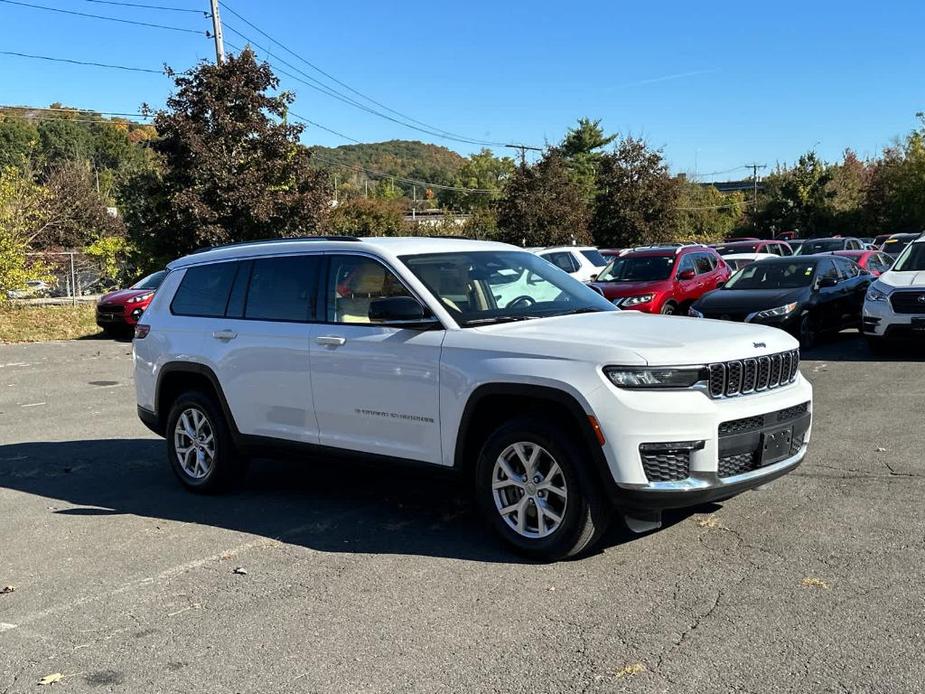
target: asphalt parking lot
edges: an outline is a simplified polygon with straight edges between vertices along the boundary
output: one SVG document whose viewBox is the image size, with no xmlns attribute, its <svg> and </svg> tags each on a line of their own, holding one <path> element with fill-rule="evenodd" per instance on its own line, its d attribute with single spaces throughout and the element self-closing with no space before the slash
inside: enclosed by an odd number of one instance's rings
<svg viewBox="0 0 925 694">
<path fill-rule="evenodd" d="M 204 692 L 918 692 L 925 690 L 925 469 L 922 421 L 925 399 L 925 363 L 914 350 L 874 362 L 857 336 L 844 335 L 804 355 L 803 371 L 816 385 L 815 426 L 810 456 L 796 472 L 766 488 L 690 514 L 673 514 L 660 532 L 633 537 L 616 524 L 599 553 L 577 561 L 542 566 L 519 561 L 496 542 L 450 482 L 377 468 L 258 461 L 245 489 L 223 497 L 199 497 L 182 491 L 164 462 L 164 446 L 136 420 L 129 344 L 102 340 L 0 346 L 0 586 L 16 586 L 0 597 L 0 693 L 34 692 L 41 677 L 60 672 L 54 691 Z"/>
</svg>

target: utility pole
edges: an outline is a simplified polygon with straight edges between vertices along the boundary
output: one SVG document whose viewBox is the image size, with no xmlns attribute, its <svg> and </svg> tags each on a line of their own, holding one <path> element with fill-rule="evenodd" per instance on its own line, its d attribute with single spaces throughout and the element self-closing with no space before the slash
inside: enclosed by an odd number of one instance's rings
<svg viewBox="0 0 925 694">
<path fill-rule="evenodd" d="M 216 57 L 216 61 L 219 65 L 225 62 L 225 55 L 221 20 L 219 10 L 219 0 L 210 0 L 211 4 L 211 13 L 213 25 L 213 35 L 215 43 Z"/>
<path fill-rule="evenodd" d="M 768 168 L 766 164 L 749 163 L 744 166 L 753 169 L 753 202 L 755 213 L 758 209 L 758 202 L 757 198 L 758 194 L 758 184 L 757 173 L 758 169 L 763 169 Z"/>
<path fill-rule="evenodd" d="M 521 166 L 524 167 L 526 166 L 526 152 L 527 150 L 539 152 L 543 150 L 540 148 L 528 146 L 521 144 L 509 144 L 504 146 L 508 148 L 520 150 L 521 162 Z"/>
</svg>

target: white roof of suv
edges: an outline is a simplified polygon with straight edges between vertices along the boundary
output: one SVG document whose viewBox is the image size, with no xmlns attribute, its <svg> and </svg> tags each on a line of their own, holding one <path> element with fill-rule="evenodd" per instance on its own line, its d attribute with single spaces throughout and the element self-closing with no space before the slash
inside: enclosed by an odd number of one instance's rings
<svg viewBox="0 0 925 694">
<path fill-rule="evenodd" d="M 228 259 L 276 255 L 313 250 L 333 251 L 354 251 L 371 250 L 383 256 L 393 256 L 433 253 L 454 253 L 490 250 L 525 250 L 514 246 L 498 242 L 455 238 L 417 237 L 307 237 L 296 239 L 284 239 L 232 244 L 198 252 L 173 261 L 166 266 L 172 270 L 188 266 Z"/>
</svg>

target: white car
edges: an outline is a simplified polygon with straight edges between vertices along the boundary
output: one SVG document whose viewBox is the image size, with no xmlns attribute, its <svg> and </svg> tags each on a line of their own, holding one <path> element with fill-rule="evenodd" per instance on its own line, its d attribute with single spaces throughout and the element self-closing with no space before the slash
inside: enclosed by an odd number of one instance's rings
<svg viewBox="0 0 925 694">
<path fill-rule="evenodd" d="M 921 236 L 906 246 L 889 269 L 881 274 L 868 288 L 862 312 L 862 330 L 871 348 L 877 352 L 883 347 L 885 341 L 895 338 L 916 337 L 925 338 L 925 236 Z"/>
<path fill-rule="evenodd" d="M 477 500 L 491 526 L 513 546 L 530 555 L 553 560 L 583 552 L 599 538 L 616 509 L 635 531 L 659 527 L 661 510 L 726 499 L 792 471 L 804 458 L 810 434 L 813 390 L 798 370 L 797 342 L 781 330 L 755 325 L 621 312 L 595 291 L 529 252 L 501 243 L 448 239 L 321 237 L 225 246 L 176 260 L 136 329 L 133 352 L 138 414 L 144 423 L 167 440 L 168 461 L 182 483 L 193 490 L 214 490 L 240 476 L 242 459 L 284 449 L 334 460 L 338 454 L 359 456 L 380 465 L 407 462 L 455 471 L 466 489 L 474 480 Z"/>
<path fill-rule="evenodd" d="M 609 262 L 594 246 L 561 246 L 532 249 L 536 254 L 550 262 L 580 281 L 588 282 L 593 280 Z"/>
<path fill-rule="evenodd" d="M 746 266 L 763 259 L 781 257 L 776 254 L 764 253 L 736 253 L 723 256 L 723 260 L 735 271 L 739 270 Z"/>
</svg>

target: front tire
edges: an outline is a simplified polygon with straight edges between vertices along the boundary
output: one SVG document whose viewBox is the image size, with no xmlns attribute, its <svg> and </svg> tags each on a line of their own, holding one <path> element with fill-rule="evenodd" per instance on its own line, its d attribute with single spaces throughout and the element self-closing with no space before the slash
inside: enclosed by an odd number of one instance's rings
<svg viewBox="0 0 925 694">
<path fill-rule="evenodd" d="M 553 561 L 578 555 L 592 546 L 607 528 L 611 510 L 585 467 L 588 456 L 573 443 L 574 438 L 553 421 L 541 418 L 517 418 L 506 423 L 490 436 L 483 447 L 476 468 L 477 499 L 484 515 L 497 533 L 519 552 L 536 559 Z"/>
<path fill-rule="evenodd" d="M 662 307 L 660 313 L 664 315 L 675 315 L 678 311 L 678 307 L 674 302 L 668 301 Z"/>
<path fill-rule="evenodd" d="M 890 345 L 886 338 L 872 335 L 868 335 L 864 337 L 869 350 L 872 354 L 879 356 L 887 354 L 889 350 Z"/>
<path fill-rule="evenodd" d="M 818 337 L 814 322 L 811 317 L 807 312 L 801 318 L 799 326 L 799 332 L 798 336 L 801 350 L 809 350 L 816 344 Z"/>
<path fill-rule="evenodd" d="M 214 397 L 201 391 L 195 390 L 182 393 L 173 404 L 168 416 L 166 432 L 168 460 L 173 471 L 184 486 L 193 491 L 209 493 L 225 489 L 243 476 L 244 468 L 243 460 L 235 448 L 229 427 L 221 410 Z"/>
</svg>

